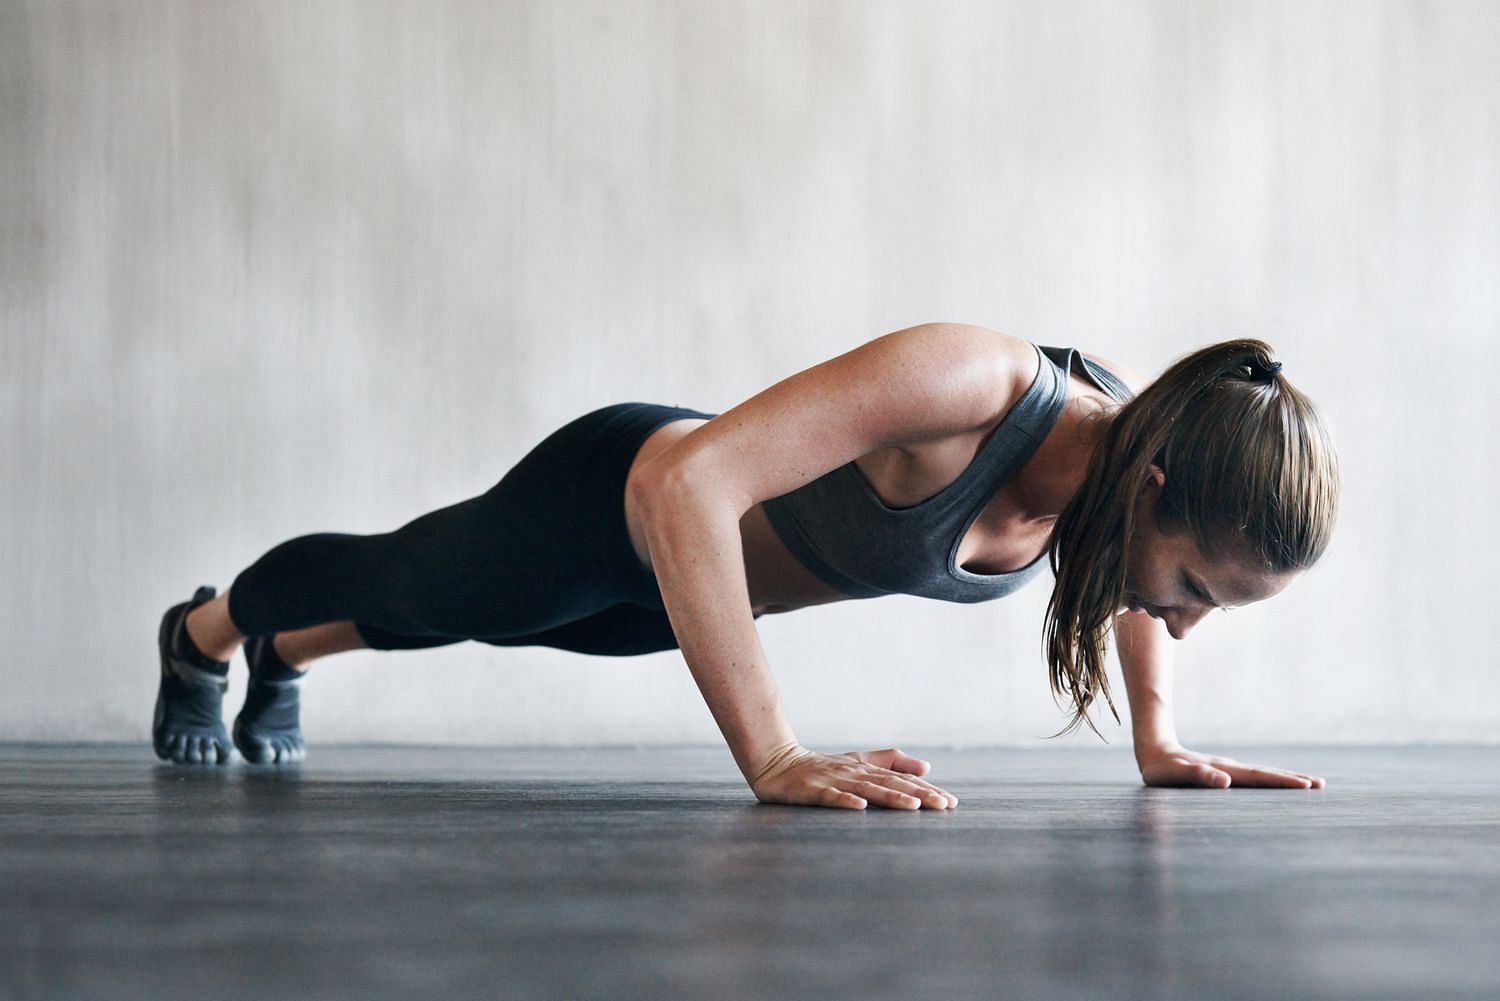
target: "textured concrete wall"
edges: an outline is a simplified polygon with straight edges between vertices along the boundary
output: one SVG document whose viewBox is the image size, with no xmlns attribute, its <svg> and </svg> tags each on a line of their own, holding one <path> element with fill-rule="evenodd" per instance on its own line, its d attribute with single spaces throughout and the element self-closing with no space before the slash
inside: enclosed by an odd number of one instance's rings
<svg viewBox="0 0 1500 1001">
<path fill-rule="evenodd" d="M 1183 736 L 1200 741 L 1488 739 L 1499 725 L 1491 621 L 1497 409 L 1484 355 L 1500 327 L 1500 8 L 1492 3 L 1268 3 L 482 2 L 52 3 L 0 2 L 0 583 L 0 739 L 145 739 L 153 696 L 159 611 L 205 581 L 225 588 L 238 570 L 283 538 L 315 531 L 378 532 L 484 489 L 545 433 L 591 407 L 632 398 L 723 410 L 781 377 L 884 332 L 927 320 L 963 320 L 1111 356 L 1152 375 L 1184 351 L 1232 334 L 1266 336 L 1333 422 L 1346 466 L 1346 510 L 1328 560 L 1276 600 L 1205 621 L 1178 651 Z M 822 744 L 1027 742 L 1056 728 L 1039 648 L 1048 577 L 1006 601 L 963 607 L 898 597 L 764 618 L 760 627 L 801 737 Z M 678 654 L 618 660 L 467 644 L 411 654 L 352 653 L 317 666 L 306 690 L 309 738 L 528 744 L 718 740 Z"/>
</svg>

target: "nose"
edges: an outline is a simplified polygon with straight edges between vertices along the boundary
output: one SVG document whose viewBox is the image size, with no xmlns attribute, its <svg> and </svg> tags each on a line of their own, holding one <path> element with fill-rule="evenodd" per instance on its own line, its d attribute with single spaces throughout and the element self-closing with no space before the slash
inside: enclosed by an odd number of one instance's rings
<svg viewBox="0 0 1500 1001">
<path fill-rule="evenodd" d="M 1196 610 L 1177 608 L 1165 609 L 1162 617 L 1172 638 L 1179 641 L 1185 638 L 1196 624 L 1208 613 L 1209 609 L 1205 608 Z"/>
</svg>

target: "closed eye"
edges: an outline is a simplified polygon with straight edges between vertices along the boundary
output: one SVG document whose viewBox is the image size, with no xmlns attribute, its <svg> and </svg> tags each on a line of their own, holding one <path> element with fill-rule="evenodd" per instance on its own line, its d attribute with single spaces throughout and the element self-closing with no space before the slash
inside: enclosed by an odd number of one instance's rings
<svg viewBox="0 0 1500 1001">
<path fill-rule="evenodd" d="M 1184 586 L 1188 593 L 1200 600 L 1212 605 L 1222 611 L 1228 612 L 1228 607 L 1224 606 L 1215 605 L 1210 597 L 1194 585 L 1190 578 L 1183 576 Z"/>
</svg>

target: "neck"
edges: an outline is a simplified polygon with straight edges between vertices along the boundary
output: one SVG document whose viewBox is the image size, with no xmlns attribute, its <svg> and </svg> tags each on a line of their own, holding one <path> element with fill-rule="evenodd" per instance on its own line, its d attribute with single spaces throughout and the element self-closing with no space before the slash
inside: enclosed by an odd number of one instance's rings
<svg viewBox="0 0 1500 1001">
<path fill-rule="evenodd" d="M 1037 467 L 1026 483 L 1018 484 L 1014 501 L 1026 520 L 1040 522 L 1054 521 L 1082 487 L 1093 455 L 1102 446 L 1115 412 L 1101 408 L 1092 408 L 1080 414 L 1071 408 L 1063 415 L 1069 426 L 1063 428 L 1061 434 L 1050 436 L 1038 456 Z"/>
</svg>

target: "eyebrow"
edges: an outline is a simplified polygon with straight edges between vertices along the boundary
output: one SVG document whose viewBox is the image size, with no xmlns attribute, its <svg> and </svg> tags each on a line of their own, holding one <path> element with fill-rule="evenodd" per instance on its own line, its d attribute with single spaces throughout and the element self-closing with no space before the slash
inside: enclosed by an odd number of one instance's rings
<svg viewBox="0 0 1500 1001">
<path fill-rule="evenodd" d="M 1222 609 L 1227 607 L 1215 599 L 1204 583 L 1191 575 L 1188 571 L 1184 570 L 1184 574 L 1192 585 L 1195 588 L 1215 606 Z"/>
</svg>

